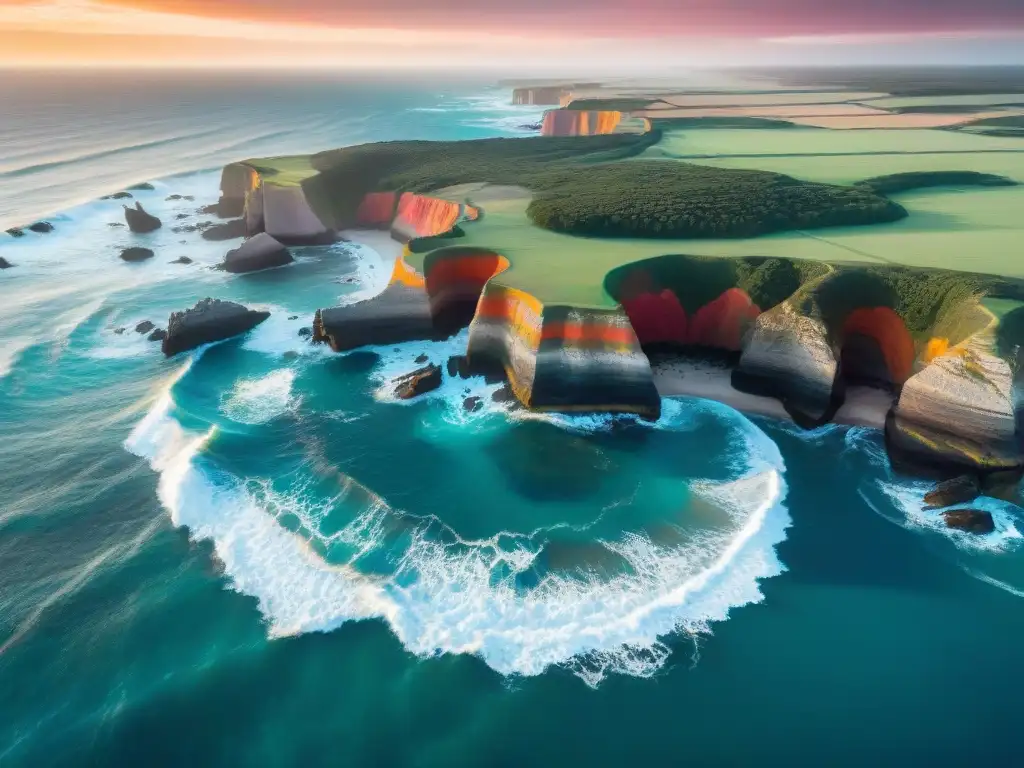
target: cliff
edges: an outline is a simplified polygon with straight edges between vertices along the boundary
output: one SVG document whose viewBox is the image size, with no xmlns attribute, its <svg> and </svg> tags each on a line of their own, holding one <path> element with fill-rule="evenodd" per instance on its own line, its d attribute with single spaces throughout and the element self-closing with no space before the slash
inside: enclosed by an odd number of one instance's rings
<svg viewBox="0 0 1024 768">
<path fill-rule="evenodd" d="M 650 122 L 642 118 L 632 118 L 625 113 L 617 111 L 601 111 L 558 109 L 545 112 L 542 123 L 542 136 L 582 136 L 603 135 L 617 133 L 643 133 L 650 129 Z"/>
</svg>

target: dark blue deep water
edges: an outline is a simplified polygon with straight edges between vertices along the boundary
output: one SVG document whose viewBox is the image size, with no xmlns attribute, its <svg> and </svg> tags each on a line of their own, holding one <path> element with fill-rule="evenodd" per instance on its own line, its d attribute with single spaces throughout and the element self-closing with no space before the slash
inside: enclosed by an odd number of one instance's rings
<svg viewBox="0 0 1024 768">
<path fill-rule="evenodd" d="M 388 397 L 387 379 L 411 369 L 421 353 L 442 364 L 465 338 L 337 355 L 306 345 L 298 334 L 317 308 L 364 297 L 383 287 L 393 250 L 383 237 L 297 251 L 295 265 L 236 277 L 210 269 L 233 244 L 211 243 L 168 224 L 200 221 L 196 208 L 217 198 L 218 166 L 231 160 L 393 138 L 461 139 L 518 134 L 539 110 L 507 106 L 508 91 L 465 82 L 110 75 L 5 74 L 0 82 L 0 230 L 44 217 L 56 227 L 52 234 L 0 239 L 0 255 L 17 266 L 0 273 L 0 765 L 365 765 L 369 766 L 670 765 L 1011 765 L 1020 762 L 1017 731 L 1024 691 L 1019 648 L 1024 631 L 1024 560 L 1020 509 L 994 506 L 999 530 L 981 539 L 949 534 L 922 507 L 922 487 L 892 477 L 877 432 L 835 427 L 807 434 L 700 399 L 671 399 L 657 425 L 518 413 L 490 402 L 491 384 L 453 379 L 423 400 L 401 405 Z M 134 330 L 208 295 L 270 309 L 272 318 L 247 336 L 169 360 Z M 145 179 L 156 189 L 135 193 L 166 225 L 145 239 L 158 256 L 139 264 L 123 264 L 120 203 L 95 198 Z M 484 410 L 464 413 L 465 396 L 483 396 Z"/>
</svg>

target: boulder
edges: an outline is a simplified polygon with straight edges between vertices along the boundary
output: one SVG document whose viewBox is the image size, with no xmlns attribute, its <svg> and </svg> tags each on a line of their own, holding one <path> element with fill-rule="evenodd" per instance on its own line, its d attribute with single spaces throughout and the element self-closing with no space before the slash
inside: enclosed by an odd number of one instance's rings
<svg viewBox="0 0 1024 768">
<path fill-rule="evenodd" d="M 19 228 L 11 228 L 6 230 L 6 234 L 14 238 L 24 237 L 24 231 Z"/>
<path fill-rule="evenodd" d="M 415 362 L 418 364 L 424 364 L 429 361 L 429 357 L 425 354 L 422 354 L 415 358 Z"/>
<path fill-rule="evenodd" d="M 311 327 L 304 327 L 298 330 L 298 334 L 300 337 L 307 338 L 311 338 L 313 334 L 313 331 Z"/>
<path fill-rule="evenodd" d="M 163 329 L 155 329 L 148 335 L 147 340 L 152 342 L 157 341 L 162 341 L 167 337 L 167 332 Z"/>
<path fill-rule="evenodd" d="M 246 237 L 247 231 L 244 219 L 234 219 L 223 224 L 216 224 L 205 227 L 198 224 L 196 228 L 203 230 L 202 235 L 203 238 L 210 241 L 222 241 Z M 183 230 L 186 231 L 195 231 L 193 230 Z"/>
<path fill-rule="evenodd" d="M 127 327 L 119 327 L 114 329 L 114 334 L 118 335 L 122 335 L 127 331 Z"/>
<path fill-rule="evenodd" d="M 440 386 L 442 379 L 442 372 L 440 366 L 431 364 L 412 372 L 395 380 L 395 395 L 401 399 L 410 399 L 436 389 Z"/>
<path fill-rule="evenodd" d="M 146 233 L 154 231 L 162 226 L 161 220 L 145 211 L 140 203 L 136 202 L 135 208 L 124 206 L 126 221 L 130 230 L 136 233 Z"/>
<path fill-rule="evenodd" d="M 10 269 L 13 265 L 3 257 L 0 257 L 0 269 Z"/>
<path fill-rule="evenodd" d="M 463 407 L 466 412 L 475 412 L 481 410 L 483 406 L 481 398 L 476 396 L 464 398 Z"/>
<path fill-rule="evenodd" d="M 221 266 L 225 271 L 236 273 L 249 272 L 286 265 L 294 261 L 288 249 L 268 234 L 261 233 L 243 242 L 241 246 L 228 252 Z"/>
<path fill-rule="evenodd" d="M 979 535 L 989 534 L 995 531 L 994 520 L 989 512 L 979 510 L 965 509 L 963 510 L 951 510 L 943 513 L 943 517 L 947 527 Z"/>
<path fill-rule="evenodd" d="M 514 401 L 515 397 L 510 387 L 506 384 L 493 391 L 491 398 L 492 402 L 497 403 L 505 403 Z"/>
<path fill-rule="evenodd" d="M 130 247 L 122 250 L 120 256 L 121 259 L 127 262 L 138 262 L 146 260 L 153 257 L 154 253 L 151 249 L 142 247 Z"/>
<path fill-rule="evenodd" d="M 42 221 L 34 223 L 28 227 L 29 230 L 36 233 L 43 234 L 49 233 L 54 230 L 54 226 L 48 222 Z"/>
<path fill-rule="evenodd" d="M 189 214 L 185 213 L 180 213 L 175 215 L 175 219 L 178 220 L 184 220 L 189 218 Z"/>
<path fill-rule="evenodd" d="M 125 191 L 121 191 L 116 193 L 109 195 L 104 196 L 99 199 L 104 200 L 113 200 L 130 199 L 134 196 L 129 192 Z"/>
<path fill-rule="evenodd" d="M 195 197 L 188 195 L 172 194 L 165 198 L 166 201 L 179 201 L 177 200 L 193 201 Z"/>
<path fill-rule="evenodd" d="M 181 256 L 169 263 L 176 264 L 190 264 L 194 261 L 189 257 L 185 256 Z"/>
<path fill-rule="evenodd" d="M 138 191 L 152 191 L 156 188 L 150 183 L 137 183 L 139 184 L 132 185 L 128 187 L 129 190 Z"/>
<path fill-rule="evenodd" d="M 143 321 L 136 325 L 135 332 L 141 334 L 145 334 L 151 332 L 155 327 L 154 323 L 147 320 Z"/>
<path fill-rule="evenodd" d="M 240 304 L 209 298 L 205 298 L 192 308 L 181 312 L 172 313 L 167 324 L 167 335 L 163 342 L 162 349 L 165 355 L 170 356 L 192 349 L 201 345 L 226 339 L 247 332 L 271 316 L 269 312 L 252 310 Z"/>
<path fill-rule="evenodd" d="M 293 321 L 299 319 L 299 316 L 297 315 L 292 315 L 287 318 L 289 321 Z"/>
<path fill-rule="evenodd" d="M 934 489 L 926 494 L 924 498 L 926 509 L 940 509 L 970 502 L 977 498 L 980 493 L 980 488 L 976 477 L 968 475 L 963 475 L 952 479 L 938 483 Z"/>
</svg>

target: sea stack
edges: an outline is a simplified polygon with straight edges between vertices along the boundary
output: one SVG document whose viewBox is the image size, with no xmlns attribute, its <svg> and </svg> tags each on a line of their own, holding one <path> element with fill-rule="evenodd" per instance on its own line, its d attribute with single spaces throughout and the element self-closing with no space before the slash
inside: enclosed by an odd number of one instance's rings
<svg viewBox="0 0 1024 768">
<path fill-rule="evenodd" d="M 154 231 L 162 226 L 161 220 L 145 211 L 140 203 L 136 202 L 134 209 L 124 205 L 126 221 L 130 230 L 135 233 L 146 233 Z"/>
<path fill-rule="evenodd" d="M 169 318 L 167 328 L 167 336 L 163 339 L 162 350 L 168 357 L 204 344 L 220 341 L 247 332 L 264 321 L 270 316 L 270 312 L 251 310 L 239 304 L 206 297 L 189 310 L 172 313 Z"/>
<path fill-rule="evenodd" d="M 241 246 L 228 252 L 221 267 L 226 271 L 234 273 L 243 273 L 277 267 L 286 265 L 294 261 L 288 249 L 268 234 L 261 233 L 243 242 Z"/>
</svg>

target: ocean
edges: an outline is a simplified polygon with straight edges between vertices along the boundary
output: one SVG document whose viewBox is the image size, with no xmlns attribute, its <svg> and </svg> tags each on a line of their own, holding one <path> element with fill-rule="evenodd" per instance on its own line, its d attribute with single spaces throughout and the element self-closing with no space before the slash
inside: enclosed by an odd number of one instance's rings
<svg viewBox="0 0 1024 768">
<path fill-rule="evenodd" d="M 809 432 L 692 397 L 667 400 L 658 423 L 525 413 L 491 401 L 494 384 L 456 379 L 414 402 L 395 402 L 387 383 L 423 355 L 441 364 L 465 345 L 465 332 L 449 340 L 334 354 L 300 337 L 316 309 L 373 296 L 388 280 L 388 248 L 362 242 L 296 249 L 292 266 L 239 277 L 211 269 L 232 243 L 211 243 L 186 229 L 217 196 L 219 168 L 232 160 L 391 139 L 460 139 L 523 135 L 542 109 L 511 106 L 509 90 L 466 78 L 313 77 L 202 73 L 5 73 L 0 78 L 0 230 L 46 219 L 54 232 L 1 238 L 0 326 L 0 765 L 347 765 L 360 766 L 705 765 L 1014 765 L 1024 677 L 1016 670 L 1024 621 L 1024 512 L 989 500 L 998 531 L 982 538 L 948 531 L 922 505 L 927 486 L 893 476 L 878 431 L 834 426 Z M 148 320 L 164 328 L 168 314 L 209 295 L 271 310 L 271 318 L 248 335 L 168 360 L 134 326 Z M 166 224 L 142 239 L 119 227 L 121 201 L 97 199 L 141 181 L 155 188 L 131 193 Z M 157 256 L 136 265 L 119 260 L 120 248 L 143 241 Z M 467 396 L 481 396 L 484 408 L 466 413 Z"/>
</svg>

